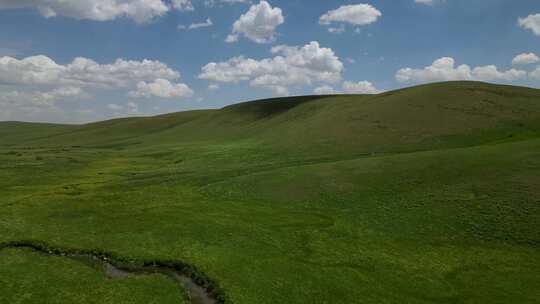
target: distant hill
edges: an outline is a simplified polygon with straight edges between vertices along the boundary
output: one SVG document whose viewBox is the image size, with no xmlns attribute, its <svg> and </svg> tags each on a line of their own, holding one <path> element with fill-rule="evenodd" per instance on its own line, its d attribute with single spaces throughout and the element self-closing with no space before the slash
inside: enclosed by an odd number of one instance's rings
<svg viewBox="0 0 540 304">
<path fill-rule="evenodd" d="M 512 140 L 525 137 L 537 137 L 540 131 L 540 90 L 475 82 L 447 82 L 414 87 L 373 95 L 306 96 L 268 99 L 237 104 L 218 110 L 205 110 L 182 112 L 151 117 L 118 119 L 81 125 L 63 125 L 8 122 L 0 123 L 0 145 L 24 145 L 29 143 L 49 146 L 82 145 L 86 146 L 133 145 L 140 146 L 202 141 L 255 140 L 281 150 L 295 151 L 308 150 L 313 154 L 347 154 L 397 152 L 405 150 L 422 150 L 447 147 L 456 147 Z"/>
</svg>

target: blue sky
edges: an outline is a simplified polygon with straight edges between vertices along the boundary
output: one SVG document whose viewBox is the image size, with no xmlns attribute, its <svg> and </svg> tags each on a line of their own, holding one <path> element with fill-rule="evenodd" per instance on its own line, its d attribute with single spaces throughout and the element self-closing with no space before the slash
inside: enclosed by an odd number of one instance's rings
<svg viewBox="0 0 540 304">
<path fill-rule="evenodd" d="M 395 0 L 351 1 L 325 0 L 277 0 L 259 1 L 237 0 L 94 0 L 65 1 L 0 0 L 0 120 L 50 121 L 55 122 L 84 122 L 131 115 L 150 115 L 183 110 L 220 107 L 236 102 L 264 97 L 324 93 L 374 93 L 427 82 L 464 79 L 540 87 L 540 2 L 535 0 Z"/>
</svg>

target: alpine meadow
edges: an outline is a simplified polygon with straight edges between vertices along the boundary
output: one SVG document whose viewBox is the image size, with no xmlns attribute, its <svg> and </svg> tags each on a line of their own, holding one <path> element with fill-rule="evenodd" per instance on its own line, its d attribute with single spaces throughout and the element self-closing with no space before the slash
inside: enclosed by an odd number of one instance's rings
<svg viewBox="0 0 540 304">
<path fill-rule="evenodd" d="M 432 1 L 406 0 L 348 4 L 343 1 L 260 1 L 136 0 L 20 1 L 0 0 L 0 75 L 0 303 L 206 304 L 443 303 L 538 303 L 540 296 L 540 70 L 540 59 L 533 53 L 522 53 L 524 48 L 540 53 L 540 18 L 538 2 L 525 0 L 517 6 L 506 0 L 494 0 L 483 25 L 477 12 L 489 9 L 483 1 Z M 367 41 L 376 45 L 377 56 L 348 54 Z M 421 48 L 391 45 L 396 33 L 416 42 Z M 431 40 L 429 52 L 421 37 L 435 37 L 443 32 L 451 42 Z M 403 27 L 408 18 L 420 18 L 416 29 Z M 474 27 L 472 36 L 458 37 L 466 24 Z M 508 53 L 515 55 L 511 68 L 503 68 Z M 292 46 L 292 39 L 314 41 L 302 46 Z M 170 52 L 182 52 L 185 59 L 174 61 Z M 388 69 L 394 69 L 394 79 L 382 80 Z M 91 46 L 85 37 L 96 37 L 101 44 Z M 440 58 L 423 68 L 426 56 Z M 372 77 L 376 82 L 346 80 Z M 183 47 L 165 39 L 182 40 Z M 409 31 L 419 31 L 423 34 L 411 37 Z M 514 46 L 497 48 L 499 42 Z M 189 71 L 180 75 L 178 65 Z M 458 59 L 476 64 L 457 64 Z"/>
</svg>

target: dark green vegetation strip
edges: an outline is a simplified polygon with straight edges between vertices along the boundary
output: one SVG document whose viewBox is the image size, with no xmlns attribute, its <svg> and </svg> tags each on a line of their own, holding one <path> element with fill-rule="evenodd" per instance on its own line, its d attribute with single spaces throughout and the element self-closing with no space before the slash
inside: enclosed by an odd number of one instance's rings
<svg viewBox="0 0 540 304">
<path fill-rule="evenodd" d="M 189 304 L 188 298 L 178 284 L 162 273 L 131 275 L 114 279 L 110 276 L 105 276 L 102 264 L 88 258 L 76 257 L 71 258 L 45 254 L 28 249 L 20 249 L 5 249 L 0 252 L 0 303 L 57 303 L 98 304 L 131 304 L 135 303 L 156 304 L 168 303 L 175 304 Z"/>
<path fill-rule="evenodd" d="M 0 251 L 6 249 L 14 249 L 27 248 L 41 253 L 58 256 L 87 256 L 109 264 L 121 270 L 133 273 L 160 273 L 173 272 L 179 275 L 190 278 L 194 283 L 206 290 L 209 297 L 215 299 L 214 303 L 223 304 L 231 302 L 226 300 L 226 297 L 218 285 L 195 267 L 179 261 L 153 260 L 139 260 L 122 257 L 102 250 L 70 249 L 51 246 L 43 242 L 35 241 L 12 241 L 0 243 Z"/>
<path fill-rule="evenodd" d="M 538 303 L 540 279 L 540 117 L 540 90 L 466 82 L 428 85 L 376 95 L 291 98 L 242 104 L 219 110 L 185 112 L 145 118 L 128 118 L 77 126 L 0 123 L 0 242 L 23 239 L 38 240 L 68 248 L 104 248 L 121 256 L 147 260 L 182 261 L 197 268 L 217 282 L 230 301 L 237 304 L 300 303 Z M 0 294 L 9 292 L 1 288 L 17 283 L 10 273 L 0 272 Z M 19 281 L 28 282 L 21 294 L 39 288 L 30 275 L 17 277 Z M 75 286 L 63 285 L 66 291 L 78 290 Z M 23 262 L 13 267 L 25 271 Z"/>
</svg>

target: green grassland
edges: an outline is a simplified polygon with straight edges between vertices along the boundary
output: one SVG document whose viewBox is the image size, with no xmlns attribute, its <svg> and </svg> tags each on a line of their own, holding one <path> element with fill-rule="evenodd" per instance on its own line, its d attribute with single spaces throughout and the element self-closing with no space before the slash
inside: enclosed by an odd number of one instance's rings
<svg viewBox="0 0 540 304">
<path fill-rule="evenodd" d="M 113 304 L 122 303 L 186 303 L 185 297 L 172 280 L 160 275 L 135 276 L 116 280 L 106 279 L 101 272 L 80 262 L 62 257 L 49 257 L 26 250 L 14 249 L 0 251 L 0 282 L 2 290 L 0 297 L 0 303 L 109 303 Z"/>
<path fill-rule="evenodd" d="M 0 123 L 0 242 L 32 240 L 66 248 L 101 249 L 127 258 L 177 260 L 194 265 L 220 285 L 230 303 L 536 303 L 540 297 L 540 132 L 540 90 L 471 82 L 453 82 L 422 86 L 374 95 L 360 95 L 297 97 L 244 103 L 217 110 L 192 111 L 145 118 L 129 118 L 76 126 L 10 122 Z M 0 302 L 19 303 L 182 303 L 182 291 L 163 276 L 145 276 L 123 280 L 108 280 L 101 272 L 61 257 L 51 257 L 20 250 L 0 251 Z"/>
</svg>

